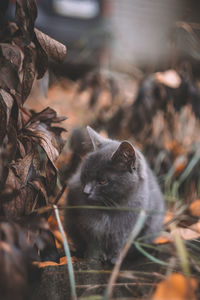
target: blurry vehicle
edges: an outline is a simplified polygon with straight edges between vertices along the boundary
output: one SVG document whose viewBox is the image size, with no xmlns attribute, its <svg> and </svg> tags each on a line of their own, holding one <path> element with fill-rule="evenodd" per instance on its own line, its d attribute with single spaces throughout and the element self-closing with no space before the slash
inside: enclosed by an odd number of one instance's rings
<svg viewBox="0 0 200 300">
<path fill-rule="evenodd" d="M 38 16 L 35 23 L 36 28 L 37 28 L 50 36 L 66 45 L 68 49 L 67 56 L 67 61 L 71 64 L 94 66 L 101 64 L 103 58 L 106 51 L 107 44 L 108 28 L 107 23 L 108 1 L 106 0 L 37 0 L 38 12 Z M 15 0 L 10 0 L 10 6 L 7 14 L 12 18 L 14 17 L 15 7 Z"/>
</svg>

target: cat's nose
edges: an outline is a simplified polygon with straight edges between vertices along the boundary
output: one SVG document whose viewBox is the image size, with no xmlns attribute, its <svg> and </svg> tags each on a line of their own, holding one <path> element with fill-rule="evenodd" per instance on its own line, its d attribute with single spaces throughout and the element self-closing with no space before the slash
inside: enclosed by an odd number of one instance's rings
<svg viewBox="0 0 200 300">
<path fill-rule="evenodd" d="M 89 183 L 85 185 L 84 189 L 84 193 L 88 195 L 91 193 L 92 189 L 92 185 L 93 184 Z"/>
</svg>

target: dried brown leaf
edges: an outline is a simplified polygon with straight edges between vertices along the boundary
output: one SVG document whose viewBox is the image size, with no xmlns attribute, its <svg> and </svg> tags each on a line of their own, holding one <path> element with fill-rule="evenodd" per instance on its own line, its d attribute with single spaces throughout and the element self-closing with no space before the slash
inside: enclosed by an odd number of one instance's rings
<svg viewBox="0 0 200 300">
<path fill-rule="evenodd" d="M 7 122 L 7 112 L 6 105 L 0 92 L 0 143 L 2 144 L 4 138 L 6 134 Z"/>
<path fill-rule="evenodd" d="M 35 53 L 35 49 L 33 49 L 33 45 L 29 45 L 29 46 L 24 47 L 24 51 L 23 70 L 22 89 L 22 103 L 24 103 L 30 93 L 36 75 L 35 64 L 35 58 L 36 54 Z"/>
<path fill-rule="evenodd" d="M 33 111 L 33 114 L 30 120 L 28 121 L 31 123 L 36 122 L 38 121 L 43 122 L 49 125 L 52 123 L 62 122 L 62 121 L 66 119 L 66 117 L 57 117 L 57 113 L 52 108 L 48 107 L 46 108 L 40 112 L 38 113 L 34 113 Z"/>
<path fill-rule="evenodd" d="M 3 44 L 1 44 L 1 48 L 2 54 L 6 60 L 10 62 L 15 68 L 15 69 L 20 71 L 22 67 L 23 54 L 21 50 L 15 45 L 13 45 L 5 43 Z"/>
<path fill-rule="evenodd" d="M 34 23 L 37 16 L 37 9 L 35 0 L 16 0 L 16 25 L 4 25 L 1 36 L 6 43 L 0 43 L 0 66 L 1 70 L 0 79 L 0 141 L 1 145 L 0 154 L 0 173 L 1 177 L 0 186 L 0 214 L 14 219 L 29 214 L 33 211 L 48 204 L 48 196 L 51 195 L 56 185 L 57 173 L 54 163 L 59 154 L 62 142 L 60 136 L 63 129 L 51 126 L 52 123 L 61 122 L 64 118 L 58 118 L 55 112 L 49 108 L 38 114 L 30 113 L 23 108 L 23 104 L 29 94 L 36 76 L 39 78 L 43 76 L 47 68 L 47 62 L 48 58 L 46 53 L 37 39 L 34 29 Z M 54 50 L 58 51 L 58 58 L 62 56 L 62 51 L 53 45 Z M 52 42 L 49 41 L 48 48 Z M 6 32 L 10 35 L 6 37 Z"/>
<path fill-rule="evenodd" d="M 65 129 L 58 127 L 53 127 L 52 128 L 51 123 L 57 122 L 61 122 L 63 120 L 67 118 L 63 117 L 57 117 L 56 112 L 52 109 L 48 107 L 39 113 L 33 113 L 32 117 L 30 118 L 25 127 L 24 135 L 30 138 L 36 143 L 40 145 L 44 150 L 49 159 L 54 167 L 55 168 L 54 164 L 60 152 L 63 145 L 63 144 L 62 140 L 60 136 L 63 130 Z"/>
<path fill-rule="evenodd" d="M 36 154 L 33 152 L 28 154 L 22 159 L 18 159 L 14 164 L 13 162 L 10 166 L 20 181 L 22 186 L 25 186 L 29 180 L 30 182 L 37 174 L 39 169 L 39 165 L 40 161 L 39 162 L 39 157 L 36 158 Z"/>
<path fill-rule="evenodd" d="M 33 210 L 39 207 L 42 207 L 49 204 L 48 199 L 46 187 L 44 182 L 44 178 L 35 178 L 33 181 L 32 179 L 31 186 L 38 192 L 36 193 L 40 195 L 39 199 L 37 199 L 37 202 L 35 202 L 33 207 L 32 207 L 31 211 L 35 211 Z"/>
<path fill-rule="evenodd" d="M 14 100 L 12 96 L 9 93 L 2 89 L 0 89 L 0 95 L 3 99 L 5 104 L 6 104 L 6 108 L 7 120 L 7 126 L 9 121 L 11 111 L 13 104 Z"/>
<path fill-rule="evenodd" d="M 45 179 L 47 194 L 50 195 L 54 192 L 57 181 L 57 170 L 50 160 L 47 160 L 45 166 L 46 175 Z"/>
<path fill-rule="evenodd" d="M 34 189 L 29 186 L 22 187 L 21 180 L 20 180 L 13 171 L 12 169 L 9 169 L 9 171 L 7 179 L 5 184 L 4 193 L 1 197 L 2 214 L 7 217 L 14 219 L 18 218 L 17 217 L 25 215 L 25 213 L 30 213 L 30 208 L 28 212 L 26 206 L 32 206 L 35 198 L 36 197 L 36 193 Z"/>
<path fill-rule="evenodd" d="M 19 48 L 9 44 L 5 44 L 1 43 L 0 46 L 0 66 L 1 70 L 0 79 L 0 86 L 3 90 L 4 89 L 14 95 L 20 94 L 21 90 L 20 82 L 18 73 L 21 63 L 21 61 L 22 55 Z"/>
<path fill-rule="evenodd" d="M 38 41 L 42 47 L 46 52 L 49 58 L 50 58 L 58 62 L 60 62 L 64 61 L 65 58 L 67 53 L 67 47 L 59 42 L 50 37 L 42 32 L 35 28 L 35 33 Z"/>
<path fill-rule="evenodd" d="M 15 43 L 20 47 L 23 52 L 24 56 L 23 65 L 22 96 L 22 102 L 24 103 L 31 90 L 35 77 L 42 78 L 47 69 L 48 65 L 48 59 L 46 53 L 37 40 L 34 30 L 34 23 L 37 16 L 37 8 L 36 4 L 34 0 L 27 0 L 29 1 L 21 0 L 23 1 L 17 0 L 16 3 L 16 21 L 20 30 L 17 37 L 15 39 Z"/>
<path fill-rule="evenodd" d="M 48 129 L 46 125 L 43 123 L 32 123 L 28 128 L 29 133 L 32 137 L 34 141 L 40 145 L 44 150 L 48 157 L 54 166 L 54 163 L 59 155 L 59 153 L 57 149 L 53 146 L 53 141 L 54 137 Z"/>
<path fill-rule="evenodd" d="M 37 16 L 37 8 L 35 0 L 17 0 L 16 3 L 16 11 L 15 16 L 16 22 L 19 28 L 28 42 L 29 39 L 28 39 L 32 34 L 33 36 L 34 24 L 35 20 Z"/>
</svg>

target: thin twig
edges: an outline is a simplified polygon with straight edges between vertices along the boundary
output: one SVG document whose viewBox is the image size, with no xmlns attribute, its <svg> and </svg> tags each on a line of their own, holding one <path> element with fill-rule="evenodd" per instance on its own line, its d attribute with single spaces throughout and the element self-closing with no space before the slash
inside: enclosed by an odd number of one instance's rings
<svg viewBox="0 0 200 300">
<path fill-rule="evenodd" d="M 89 292 L 90 291 L 100 288 L 105 287 L 107 286 L 106 282 L 105 284 L 97 284 L 91 285 L 93 284 L 81 285 L 76 285 L 76 288 L 86 289 L 83 293 L 81 297 L 84 297 L 84 294 Z M 114 287 L 119 287 L 134 286 L 138 286 L 139 283 L 137 282 L 132 283 L 134 282 L 127 282 L 125 283 L 116 283 L 115 282 Z M 148 282 L 140 282 L 140 285 L 145 286 L 151 286 L 155 287 L 156 285 L 156 283 Z"/>
<path fill-rule="evenodd" d="M 69 247 L 65 234 L 60 218 L 58 209 L 56 205 L 53 205 L 53 206 L 55 213 L 56 218 L 58 223 L 58 226 L 62 236 L 64 244 L 64 248 L 67 259 L 67 264 L 68 268 L 69 276 L 71 291 L 72 298 L 73 300 L 77 300 L 77 298 L 75 286 L 75 279 L 74 272 L 71 259 L 70 251 Z"/>
<path fill-rule="evenodd" d="M 124 259 L 134 240 L 138 235 L 142 229 L 145 221 L 147 217 L 146 212 L 143 210 L 141 210 L 136 223 L 128 239 L 118 257 L 109 280 L 107 288 L 104 296 L 104 300 L 107 300 L 111 298 L 113 289 L 114 286 L 120 270 L 121 265 Z"/>
<path fill-rule="evenodd" d="M 65 190 L 67 185 L 66 186 L 66 182 L 62 187 L 60 191 L 56 197 L 55 202 L 54 200 L 54 205 L 58 205 L 57 204 L 63 194 Z"/>
<path fill-rule="evenodd" d="M 176 230 L 176 226 L 174 223 L 170 225 L 170 227 L 171 231 L 174 238 L 174 242 L 176 247 L 178 256 L 180 260 L 180 262 L 182 269 L 183 272 L 186 277 L 189 277 L 191 273 L 190 272 L 189 260 L 188 255 L 187 249 L 185 245 L 183 240 L 182 240 L 180 236 L 177 232 Z"/>
</svg>

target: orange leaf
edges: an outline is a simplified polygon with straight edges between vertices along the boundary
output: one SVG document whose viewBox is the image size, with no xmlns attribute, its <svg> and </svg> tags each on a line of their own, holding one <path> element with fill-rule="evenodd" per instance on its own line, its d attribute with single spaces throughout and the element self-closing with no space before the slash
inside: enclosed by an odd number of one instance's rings
<svg viewBox="0 0 200 300">
<path fill-rule="evenodd" d="M 180 163 L 176 165 L 175 170 L 175 175 L 177 176 L 184 170 L 186 165 L 186 161 L 182 161 L 184 162 L 180 162 Z"/>
<path fill-rule="evenodd" d="M 55 229 L 57 230 L 58 228 L 57 219 L 56 221 L 55 215 L 50 215 L 50 217 L 48 219 L 48 223 L 50 227 L 52 230 Z M 62 224 L 64 224 L 64 218 L 61 214 L 60 217 Z"/>
<path fill-rule="evenodd" d="M 177 157 L 183 153 L 182 145 L 180 144 L 181 143 L 174 140 L 170 140 L 172 141 L 166 142 L 165 146 L 167 150 L 173 153 L 174 157 Z"/>
<path fill-rule="evenodd" d="M 191 215 L 194 216 L 200 217 L 200 199 L 196 199 L 196 200 L 192 202 L 189 208 L 190 212 Z"/>
<path fill-rule="evenodd" d="M 67 260 L 66 256 L 62 257 L 61 256 L 60 261 L 61 266 L 63 264 L 67 264 Z"/>
<path fill-rule="evenodd" d="M 163 244 L 171 242 L 171 238 L 168 237 L 163 235 L 164 236 L 161 236 L 157 237 L 154 241 L 155 244 Z"/>
<path fill-rule="evenodd" d="M 63 239 L 61 234 L 59 230 L 53 230 L 53 234 L 55 238 L 57 248 L 62 248 L 63 243 Z"/>
<path fill-rule="evenodd" d="M 62 257 L 61 256 L 59 263 L 53 262 L 52 261 L 38 262 L 37 261 L 33 262 L 33 264 L 38 266 L 39 268 L 43 268 L 49 266 L 57 266 L 67 264 L 67 260 L 66 256 Z M 72 263 L 77 262 L 78 260 L 74 255 L 72 258 L 71 256 Z"/>
<path fill-rule="evenodd" d="M 174 216 L 173 212 L 169 211 L 167 211 L 164 218 L 164 224 L 165 224 L 172 220 L 173 216 Z"/>
<path fill-rule="evenodd" d="M 154 294 L 152 298 L 152 300 L 196 300 L 195 293 L 196 288 L 197 290 L 197 281 L 193 278 L 187 278 L 182 275 L 183 274 L 176 273 L 172 273 L 167 279 L 159 283 Z"/>
<path fill-rule="evenodd" d="M 67 264 L 67 260 L 66 256 L 62 257 L 60 259 L 60 265 L 62 265 Z M 77 259 L 74 255 L 72 258 L 71 256 L 72 263 L 77 262 L 78 261 L 78 257 Z"/>
<path fill-rule="evenodd" d="M 55 266 L 59 265 L 55 262 L 50 261 L 46 261 L 44 262 L 33 262 L 33 264 L 39 266 L 37 267 L 41 268 L 49 266 Z"/>
<path fill-rule="evenodd" d="M 48 223 L 51 228 L 53 229 L 54 228 L 58 228 L 57 220 L 56 219 L 54 215 L 50 215 L 48 219 Z"/>
</svg>

